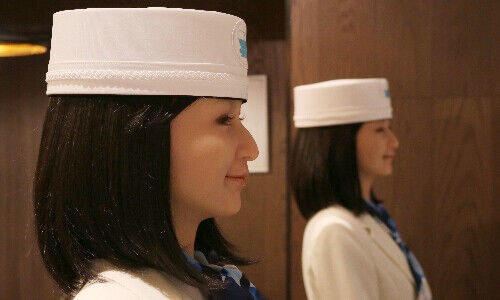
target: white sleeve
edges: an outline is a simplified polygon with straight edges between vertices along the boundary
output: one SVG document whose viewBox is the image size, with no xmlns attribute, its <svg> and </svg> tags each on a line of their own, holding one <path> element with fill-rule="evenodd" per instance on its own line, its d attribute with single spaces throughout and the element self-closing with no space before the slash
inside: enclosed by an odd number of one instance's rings
<svg viewBox="0 0 500 300">
<path fill-rule="evenodd" d="M 360 243 L 355 237 L 353 232 L 341 224 L 331 224 L 321 230 L 311 253 L 310 262 L 311 270 L 314 280 L 313 287 L 319 299 L 379 299 L 379 291 L 375 266 Z"/>
<path fill-rule="evenodd" d="M 93 283 L 84 287 L 74 298 L 74 300 L 101 300 L 110 299 L 137 300 L 141 299 L 140 297 L 125 287 L 117 283 L 112 281 L 106 282 L 99 282 Z"/>
</svg>

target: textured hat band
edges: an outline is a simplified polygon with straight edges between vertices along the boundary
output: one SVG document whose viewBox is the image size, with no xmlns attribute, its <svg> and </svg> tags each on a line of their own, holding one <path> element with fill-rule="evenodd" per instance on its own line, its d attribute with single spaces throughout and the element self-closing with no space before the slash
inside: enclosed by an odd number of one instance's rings
<svg viewBox="0 0 500 300">
<path fill-rule="evenodd" d="M 246 74 L 236 74 L 241 70 L 236 69 L 235 73 L 221 72 L 216 69 L 228 70 L 228 66 L 219 66 L 212 64 L 189 64 L 190 70 L 186 70 L 186 64 L 165 63 L 121 62 L 82 62 L 68 63 L 62 63 L 50 64 L 45 80 L 49 83 L 47 94 L 74 94 L 76 85 L 84 85 L 89 88 L 81 90 L 82 94 L 108 93 L 112 88 L 116 93 L 125 94 L 144 94 L 146 90 L 148 94 L 163 94 L 167 93 L 184 94 L 199 96 L 206 96 L 210 93 L 232 98 L 247 98 L 246 89 L 248 82 Z M 211 92 L 201 87 L 204 85 L 212 85 Z M 189 89 L 189 82 L 193 84 Z"/>
</svg>

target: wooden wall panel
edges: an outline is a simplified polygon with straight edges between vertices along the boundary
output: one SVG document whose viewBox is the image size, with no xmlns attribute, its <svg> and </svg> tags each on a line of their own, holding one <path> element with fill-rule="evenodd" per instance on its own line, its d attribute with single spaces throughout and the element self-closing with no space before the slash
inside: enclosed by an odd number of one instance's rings
<svg viewBox="0 0 500 300">
<path fill-rule="evenodd" d="M 293 51 L 292 60 L 293 84 L 303 84 L 326 80 L 333 78 L 386 76 L 391 83 L 392 96 L 407 98 L 418 97 L 492 96 L 496 82 L 494 46 L 498 43 L 494 28 L 494 11 L 495 1 L 390 1 L 367 0 L 363 1 L 308 1 L 294 0 L 292 4 L 291 14 L 292 34 L 291 42 Z"/>
<path fill-rule="evenodd" d="M 261 1 L 242 0 L 232 1 L 206 0 L 112 0 L 103 1 L 97 0 L 81 0 L 77 1 L 55 0 L 34 1 L 26 0 L 0 1 L 0 27 L 4 26 L 11 30 L 29 32 L 50 32 L 53 13 L 63 10 L 97 7 L 102 8 L 127 7 L 164 7 L 193 9 L 217 11 L 235 15 L 245 20 L 247 26 L 249 39 L 284 39 L 285 33 L 285 0 Z"/>
<path fill-rule="evenodd" d="M 292 196 L 291 198 L 290 213 L 290 267 L 289 289 L 290 291 L 290 299 L 306 299 L 306 295 L 302 275 L 302 267 L 301 263 L 302 259 L 301 257 L 302 239 L 306 223 L 305 219 L 301 216 L 300 212 Z"/>
<path fill-rule="evenodd" d="M 498 36 L 498 27 L 494 28 L 495 18 L 499 17 L 494 9 L 497 1 L 489 0 L 472 1 L 432 1 L 432 49 L 428 56 L 432 65 L 432 97 L 477 97 L 481 96 L 492 97 L 494 92 L 494 85 L 498 80 L 498 68 L 493 64 L 494 56 L 498 56 L 499 43 Z"/>
<path fill-rule="evenodd" d="M 49 278 L 41 262 L 33 229 L 32 186 L 43 120 L 48 98 L 44 96 L 45 90 L 44 78 L 48 61 L 48 55 L 0 59 L 0 229 L 0 295 L 0 299 L 54 299 L 59 294 L 58 290 Z"/>
<path fill-rule="evenodd" d="M 243 204 L 240 213 L 234 217 L 218 220 L 223 230 L 234 243 L 248 256 L 259 260 L 260 262 L 252 266 L 242 268 L 254 284 L 270 299 L 286 299 L 287 269 L 287 209 L 286 188 L 286 165 L 288 118 L 288 54 L 286 41 L 263 41 L 249 43 L 249 74 L 266 74 L 268 78 L 268 89 L 270 136 L 270 154 L 271 172 L 266 174 L 251 174 L 247 187 L 243 194 Z"/>
<path fill-rule="evenodd" d="M 393 176 L 378 181 L 374 189 L 385 201 L 406 241 L 422 262 L 436 299 L 491 299 L 496 296 L 494 271 L 500 267 L 495 252 L 499 245 L 495 237 L 500 219 L 495 213 L 499 207 L 493 197 L 498 191 L 498 160 L 494 151 L 498 148 L 499 74 L 495 64 L 498 60 L 499 47 L 494 28 L 498 27 L 498 1 L 348 1 L 292 0 L 291 5 L 291 86 L 326 80 L 342 78 L 385 77 L 389 79 L 394 111 L 394 130 L 400 139 L 401 145 L 396 158 Z M 291 218 L 291 299 L 305 299 L 300 265 L 302 236 L 305 222 L 292 203 Z"/>
</svg>

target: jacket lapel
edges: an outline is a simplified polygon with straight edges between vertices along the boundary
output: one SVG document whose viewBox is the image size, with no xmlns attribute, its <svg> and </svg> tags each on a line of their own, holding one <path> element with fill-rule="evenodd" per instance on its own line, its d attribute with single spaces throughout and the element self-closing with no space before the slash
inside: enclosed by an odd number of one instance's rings
<svg viewBox="0 0 500 300">
<path fill-rule="evenodd" d="M 406 257 L 402 251 L 386 230 L 383 225 L 378 223 L 373 217 L 368 214 L 365 214 L 359 217 L 365 229 L 371 238 L 374 242 L 382 251 L 401 271 L 408 280 L 413 283 L 414 281 L 413 277 L 409 268 L 408 262 Z"/>
</svg>

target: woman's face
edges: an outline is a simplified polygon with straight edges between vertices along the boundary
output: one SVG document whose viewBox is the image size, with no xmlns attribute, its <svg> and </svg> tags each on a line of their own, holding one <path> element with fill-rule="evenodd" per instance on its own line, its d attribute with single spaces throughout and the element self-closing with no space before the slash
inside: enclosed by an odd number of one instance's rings
<svg viewBox="0 0 500 300">
<path fill-rule="evenodd" d="M 241 190 L 245 186 L 249 173 L 247 162 L 257 159 L 258 149 L 254 139 L 239 119 L 242 100 L 207 99 L 201 98 L 196 101 L 177 116 L 171 123 L 171 196 L 172 210 L 181 211 L 181 215 L 189 214 L 200 219 L 232 215 L 238 212 L 241 206 Z"/>
<path fill-rule="evenodd" d="M 360 177 L 375 179 L 376 177 L 390 175 L 392 172 L 392 164 L 396 151 L 399 146 L 399 142 L 390 127 L 390 120 L 380 120 L 382 121 L 365 122 L 360 128 L 357 134 L 357 154 L 358 170 Z"/>
</svg>

